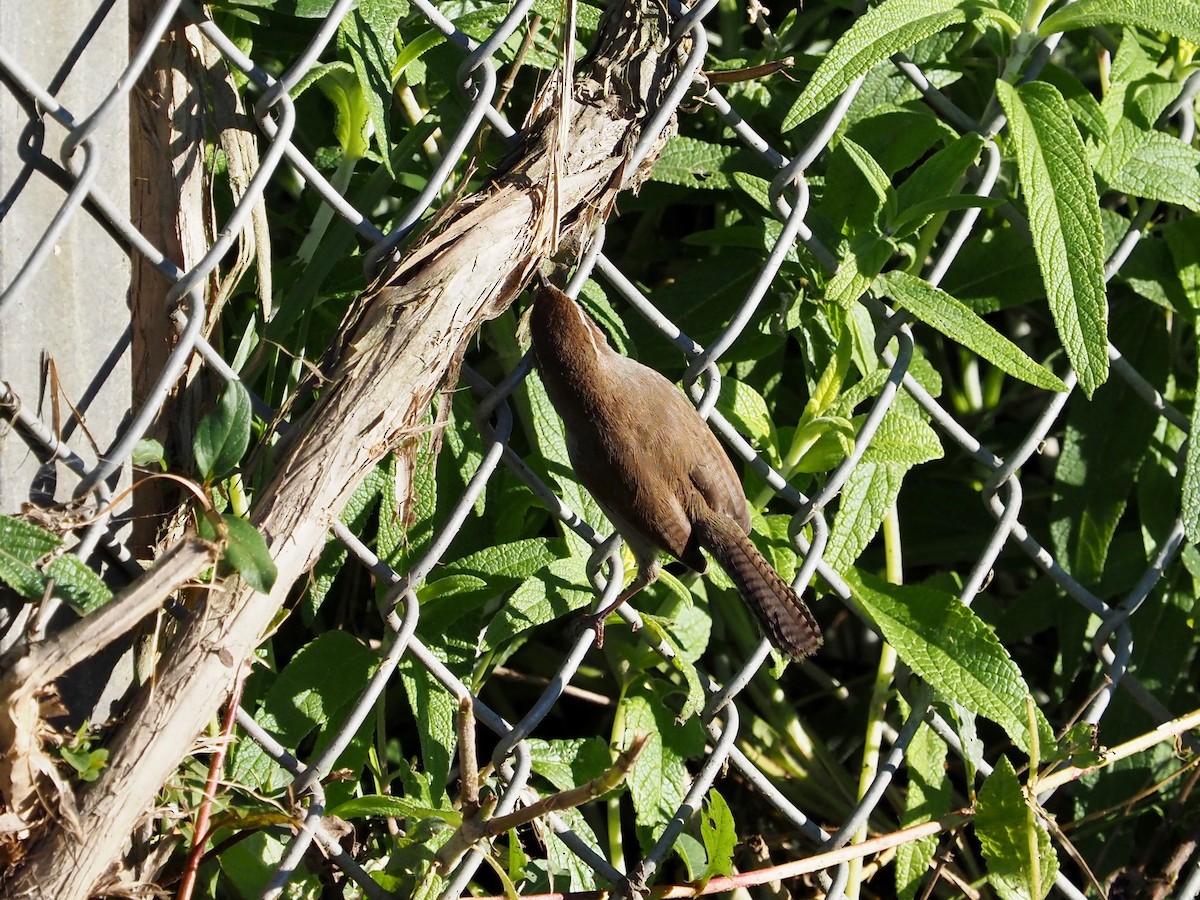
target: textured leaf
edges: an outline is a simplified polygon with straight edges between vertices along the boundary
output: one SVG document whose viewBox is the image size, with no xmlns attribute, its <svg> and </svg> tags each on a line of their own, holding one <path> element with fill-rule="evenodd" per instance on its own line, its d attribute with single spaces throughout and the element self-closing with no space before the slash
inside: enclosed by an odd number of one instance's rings
<svg viewBox="0 0 1200 900">
<path fill-rule="evenodd" d="M 81 615 L 89 614 L 112 600 L 112 592 L 98 574 L 77 557 L 72 555 L 63 555 L 53 558 L 45 570 L 46 575 L 55 581 L 54 593 L 66 601 Z"/>
<path fill-rule="evenodd" d="M 845 90 L 851 82 L 870 71 L 877 64 L 931 36 L 979 17 L 989 18 L 999 22 L 1013 34 L 1020 29 L 1012 19 L 998 9 L 966 0 L 888 0 L 859 17 L 825 56 L 817 70 L 785 118 L 783 130 L 790 130 L 820 111 Z"/>
<path fill-rule="evenodd" d="M 707 857 L 707 867 L 702 877 L 702 882 L 714 877 L 729 875 L 734 872 L 733 857 L 734 850 L 738 841 L 734 819 L 727 803 L 714 787 L 707 794 L 700 815 L 700 831 Z"/>
<path fill-rule="evenodd" d="M 1104 263 L 1103 233 L 1095 184 L 1081 138 L 1063 98 L 1049 83 L 1033 82 L 1016 89 L 1002 81 L 997 82 L 998 96 L 1006 112 L 1029 216 L 1031 233 L 1049 303 L 1059 335 L 1084 392 L 1089 396 L 1108 377 L 1107 306 L 1103 271 Z"/>
<path fill-rule="evenodd" d="M 1038 28 L 1039 35 L 1046 37 L 1058 32 L 1098 26 L 1111 25 L 1139 28 L 1149 32 L 1166 32 L 1195 44 L 1200 44 L 1200 3 L 1195 0 L 1079 0 L 1045 19 Z"/>
<path fill-rule="evenodd" d="M 356 699 L 378 664 L 378 656 L 348 634 L 334 630 L 319 636 L 298 651 L 268 690 L 255 720 L 287 748 L 294 750 L 305 737 L 335 721 Z M 234 754 L 231 778 L 254 788 L 270 792 L 282 788 L 291 778 L 253 740 L 238 743 Z"/>
<path fill-rule="evenodd" d="M 930 821 L 949 811 L 953 793 L 946 769 L 947 745 L 926 723 L 921 723 L 904 757 L 909 780 L 901 826 L 906 827 Z M 898 847 L 895 863 L 897 895 L 902 900 L 913 900 L 922 881 L 929 870 L 939 842 L 938 836 L 934 835 L 915 841 L 910 841 Z"/>
<path fill-rule="evenodd" d="M 863 460 L 853 471 L 842 489 L 838 511 L 832 527 L 824 558 L 836 571 L 845 572 L 861 554 L 877 531 L 884 517 L 898 496 L 907 466 L 903 464 L 882 462 L 878 463 Z"/>
<path fill-rule="evenodd" d="M 587 557 L 572 556 L 554 561 L 545 569 L 524 581 L 504 604 L 489 624 L 485 633 L 482 647 L 484 651 L 493 649 L 526 631 L 586 607 L 596 598 L 587 575 Z"/>
<path fill-rule="evenodd" d="M 693 188 L 712 189 L 727 189 L 732 185 L 729 176 L 721 170 L 735 152 L 733 148 L 689 137 L 676 135 L 667 143 L 655 165 L 651 176 L 652 180 Z"/>
<path fill-rule="evenodd" d="M 27 599 L 40 598 L 45 591 L 45 578 L 33 564 L 63 543 L 56 535 L 20 519 L 0 515 L 0 579 L 23 597 Z"/>
<path fill-rule="evenodd" d="M 727 420 L 757 448 L 773 454 L 777 452 L 774 424 L 767 402 L 757 390 L 741 381 L 727 376 L 721 379 L 717 408 Z"/>
<path fill-rule="evenodd" d="M 644 827 L 650 827 L 656 832 L 672 818 L 692 781 L 686 765 L 688 759 L 703 752 L 706 737 L 696 717 L 680 725 L 666 701 L 666 692 L 671 687 L 644 679 L 628 691 L 622 701 L 626 733 L 620 738 L 621 749 L 627 749 L 635 735 L 647 735 L 646 745 L 637 758 L 627 780 L 638 821 Z M 654 839 L 651 835 L 642 834 L 643 844 Z"/>
<path fill-rule="evenodd" d="M 896 249 L 891 241 L 872 232 L 863 232 L 856 236 L 846 248 L 840 260 L 838 269 L 826 286 L 826 301 L 848 308 L 859 300 L 882 270 Z"/>
<path fill-rule="evenodd" d="M 940 694 L 999 724 L 1019 747 L 1028 752 L 1030 747 L 1025 701 L 1030 692 L 1019 670 L 990 627 L 952 595 L 925 586 L 892 584 L 862 572 L 850 569 L 843 574 L 854 595 L 879 626 L 885 638 L 913 672 L 926 681 Z M 1039 737 L 1046 746 L 1053 745 L 1053 735 L 1039 712 Z"/>
<path fill-rule="evenodd" d="M 953 296 L 921 279 L 899 270 L 883 275 L 883 289 L 898 303 L 918 318 L 1011 375 L 1045 390 L 1063 391 L 1067 388 L 1055 375 L 1029 358 L 1023 351 Z"/>
<path fill-rule="evenodd" d="M 1057 858 L 1047 830 L 1026 801 L 1013 767 L 1006 757 L 1002 757 L 980 789 L 975 820 L 975 830 L 988 866 L 989 880 L 998 894 L 1006 900 L 1040 900 L 1049 893 L 1058 870 Z"/>
<path fill-rule="evenodd" d="M 1144 129 L 1128 119 L 1122 119 L 1096 163 L 1098 175 L 1115 191 L 1183 206 L 1193 211 L 1200 211 L 1200 151 L 1171 135 L 1152 128 Z"/>
</svg>

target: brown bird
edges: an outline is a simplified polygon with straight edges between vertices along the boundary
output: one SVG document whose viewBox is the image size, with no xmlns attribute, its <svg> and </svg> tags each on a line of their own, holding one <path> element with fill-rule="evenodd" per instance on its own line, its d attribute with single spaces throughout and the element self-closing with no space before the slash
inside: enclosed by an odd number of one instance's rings
<svg viewBox="0 0 1200 900">
<path fill-rule="evenodd" d="M 614 351 L 598 326 L 574 300 L 548 282 L 542 282 L 533 306 L 530 327 L 537 366 L 551 401 L 565 423 L 567 451 L 577 476 L 632 550 L 638 565 L 638 576 L 616 601 L 593 618 L 601 642 L 603 618 L 659 576 L 661 550 L 702 574 L 707 566 L 701 548 L 707 550 L 727 573 L 758 618 L 774 646 L 796 662 L 813 654 L 823 643 L 819 628 L 806 604 L 761 555 L 749 538 L 749 509 L 737 474 L 715 435 L 677 387 L 655 371 Z"/>
</svg>

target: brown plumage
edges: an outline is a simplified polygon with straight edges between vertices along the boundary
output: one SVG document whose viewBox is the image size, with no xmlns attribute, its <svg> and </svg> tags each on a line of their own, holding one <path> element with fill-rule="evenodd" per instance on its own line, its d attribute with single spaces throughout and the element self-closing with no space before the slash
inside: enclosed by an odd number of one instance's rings
<svg viewBox="0 0 1200 900">
<path fill-rule="evenodd" d="M 573 300 L 552 285 L 543 282 L 533 306 L 530 327 L 538 369 L 552 402 L 565 424 L 568 452 L 579 481 L 586 487 L 630 547 L 640 568 L 637 578 L 601 616 L 606 615 L 659 576 L 659 551 L 665 551 L 699 573 L 707 567 L 701 548 L 708 550 L 737 586 L 774 645 L 793 660 L 802 660 L 821 647 L 820 629 L 805 603 L 765 560 L 747 536 L 750 523 L 747 505 L 737 474 L 717 439 L 684 395 L 659 373 L 614 351 L 599 328 Z"/>
</svg>

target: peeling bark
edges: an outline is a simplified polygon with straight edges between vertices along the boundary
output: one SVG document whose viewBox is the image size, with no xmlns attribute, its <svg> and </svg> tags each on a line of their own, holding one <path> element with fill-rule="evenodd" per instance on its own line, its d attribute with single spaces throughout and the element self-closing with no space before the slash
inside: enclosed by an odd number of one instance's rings
<svg viewBox="0 0 1200 900">
<path fill-rule="evenodd" d="M 43 840 L 8 886 L 8 895 L 83 899 L 118 854 L 136 822 L 191 748 L 194 738 L 216 712 L 240 670 L 296 583 L 318 558 L 329 528 L 361 479 L 389 450 L 397 450 L 409 470 L 424 416 L 437 392 L 456 382 L 461 359 L 479 326 L 509 306 L 532 274 L 564 244 L 582 242 L 607 215 L 618 191 L 640 183 L 657 155 L 657 147 L 637 171 L 629 171 L 628 159 L 648 118 L 678 69 L 664 0 L 624 0 L 607 10 L 594 48 L 575 83 L 570 126 L 562 127 L 549 103 L 529 127 L 512 165 L 480 192 L 455 204 L 399 265 L 357 301 L 342 330 L 342 340 L 325 369 L 326 386 L 319 400 L 292 428 L 270 482 L 260 488 L 252 519 L 266 537 L 280 574 L 270 595 L 258 594 L 236 578 L 209 596 L 167 653 L 155 684 L 141 695 L 111 746 L 109 765 L 99 781 L 80 790 L 77 833 L 60 828 Z M 567 158 L 559 159 L 559 130 L 567 131 Z"/>
</svg>

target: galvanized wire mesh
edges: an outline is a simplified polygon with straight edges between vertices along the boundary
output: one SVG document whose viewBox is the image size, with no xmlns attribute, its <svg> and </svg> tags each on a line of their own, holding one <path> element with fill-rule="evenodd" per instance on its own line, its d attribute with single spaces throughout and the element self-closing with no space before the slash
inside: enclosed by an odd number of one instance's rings
<svg viewBox="0 0 1200 900">
<path fill-rule="evenodd" d="M 388 235 L 371 224 L 368 210 L 355 209 L 291 140 L 297 121 L 290 90 L 313 69 L 354 0 L 338 0 L 303 53 L 279 76 L 267 73 L 195 6 L 178 0 L 163 5 L 123 76 L 95 109 L 67 109 L 22 66 L 22 48 L 0 44 L 0 77 L 34 122 L 53 120 L 63 127 L 26 152 L 31 179 L 47 179 L 62 188 L 62 205 L 0 297 L 0 324 L 7 304 L 36 288 L 38 274 L 55 265 L 54 242 L 88 215 L 103 223 L 110 240 L 150 261 L 173 285 L 168 301 L 179 323 L 178 339 L 147 403 L 132 411 L 113 442 L 90 463 L 0 381 L 0 404 L 13 431 L 40 453 L 61 461 L 76 479 L 73 496 L 94 495 L 101 509 L 111 501 L 110 475 L 126 464 L 189 360 L 197 357 L 223 380 L 237 378 L 231 366 L 199 333 L 204 316 L 203 284 L 244 227 L 268 180 L 289 167 L 382 257 L 399 245 L 434 204 L 470 142 L 485 124 L 512 138 L 515 129 L 491 105 L 497 83 L 496 52 L 525 22 L 534 0 L 520 0 L 482 44 L 468 37 L 426 0 L 410 3 L 464 53 L 458 76 L 468 110 L 428 183 Z M 835 104 L 807 146 L 789 157 L 778 150 L 779 136 L 757 134 L 716 88 L 699 89 L 704 101 L 745 146 L 776 171 L 770 197 L 783 228 L 730 323 L 708 347 L 698 346 L 604 255 L 604 233 L 596 235 L 569 288 L 575 294 L 589 277 L 600 281 L 689 356 L 688 383 L 699 408 L 735 455 L 763 478 L 794 511 L 792 534 L 803 561 L 794 584 L 802 592 L 818 574 L 835 596 L 850 599 L 848 585 L 821 558 L 830 531 L 824 513 L 854 471 L 898 393 L 904 390 L 921 405 L 943 437 L 990 472 L 981 498 L 996 524 L 960 591 L 965 605 L 980 593 L 1002 551 L 1019 548 L 1062 592 L 1099 620 L 1091 645 L 1098 664 L 1083 720 L 1100 723 L 1117 691 L 1125 691 L 1159 723 L 1172 718 L 1163 701 L 1141 685 L 1129 666 L 1140 610 L 1184 542 L 1180 520 L 1134 587 L 1116 603 L 1104 602 L 1070 575 L 1022 523 L 1022 474 L 1059 422 L 1070 394 L 1045 395 L 1033 428 L 1003 455 L 982 443 L 920 385 L 909 370 L 913 340 L 910 316 L 879 301 L 869 302 L 881 335 L 878 347 L 891 373 L 856 437 L 855 450 L 810 496 L 802 496 L 715 410 L 721 357 L 737 342 L 771 288 L 785 256 L 800 241 L 818 263 L 832 270 L 836 258 L 807 225 L 809 191 L 804 171 L 823 153 L 854 100 L 861 78 Z M 158 251 L 93 183 L 105 149 L 95 145 L 94 132 L 134 84 L 166 27 L 177 14 L 192 17 L 232 69 L 242 73 L 255 88 L 254 118 L 261 133 L 262 163 L 203 259 L 185 270 Z M 342 524 L 333 531 L 354 558 L 402 601 L 383 617 L 387 632 L 378 667 L 320 756 L 298 760 L 243 712 L 238 720 L 243 732 L 295 776 L 294 793 L 307 802 L 307 814 L 279 864 L 266 895 L 279 896 L 313 840 L 368 897 L 388 896 L 323 826 L 323 778 L 390 685 L 402 660 L 415 660 L 457 698 L 472 698 L 477 721 L 497 737 L 492 759 L 505 784 L 495 814 L 512 811 L 528 785 L 532 767 L 525 741 L 560 699 L 593 643 L 590 632 L 578 635 L 539 700 L 519 720 L 510 722 L 491 710 L 414 635 L 419 612 L 414 591 L 445 556 L 468 513 L 499 466 L 509 467 L 563 522 L 596 547 L 606 602 L 621 586 L 621 555 L 558 498 L 509 445 L 514 419 L 506 401 L 531 369 L 527 360 L 496 386 L 467 368 L 463 376 L 479 401 L 478 427 L 486 450 L 478 469 L 427 553 L 407 571 L 392 570 Z M 615 885 L 642 885 L 655 873 L 723 767 L 732 766 L 810 842 L 814 855 L 843 847 L 879 808 L 920 722 L 927 720 L 958 750 L 956 733 L 930 710 L 931 693 L 920 687 L 911 694 L 912 712 L 896 729 L 876 777 L 838 829 L 831 834 L 790 801 L 734 743 L 739 736 L 738 697 L 769 656 L 765 641 L 726 684 L 710 683 L 712 696 L 704 715 L 711 745 L 696 765 L 690 790 L 670 824 L 632 872 L 623 874 L 551 814 L 548 825 L 600 880 Z M 704 0 L 688 10 L 676 9 L 677 33 L 691 35 L 688 63 L 657 120 L 660 127 L 687 95 L 709 45 L 703 20 L 717 0 Z M 898 56 L 893 62 L 951 127 L 991 136 L 1002 122 L 978 122 L 936 90 L 917 66 Z M 1186 433 L 1187 420 L 1110 344 L 1112 368 L 1155 412 Z M 978 223 L 978 208 L 961 213 L 930 259 L 923 277 L 939 283 Z M 1148 201 L 1106 265 L 1109 278 L 1121 270 L 1157 206 Z M 88 526 L 73 552 L 86 560 L 101 542 L 127 561 L 106 517 Z M 1001 154 L 989 139 L 970 188 L 982 198 L 995 192 Z M 1200 84 L 1195 75 L 1170 111 L 1171 125 L 1189 142 L 1194 131 L 1192 98 Z M 444 895 L 462 895 L 483 859 L 474 852 L 455 870 Z M 828 898 L 841 897 L 849 871 L 843 861 L 821 875 Z M 1200 861 L 1194 859 L 1178 897 L 1200 894 Z M 1083 897 L 1085 888 L 1060 873 L 1055 887 L 1062 896 Z M 1035 70 L 1055 48 L 1051 38 L 1035 53 Z M 9 644 L 29 625 L 22 619 L 10 630 Z M 627 606 L 621 614 L 636 625 L 638 614 Z"/>
</svg>

